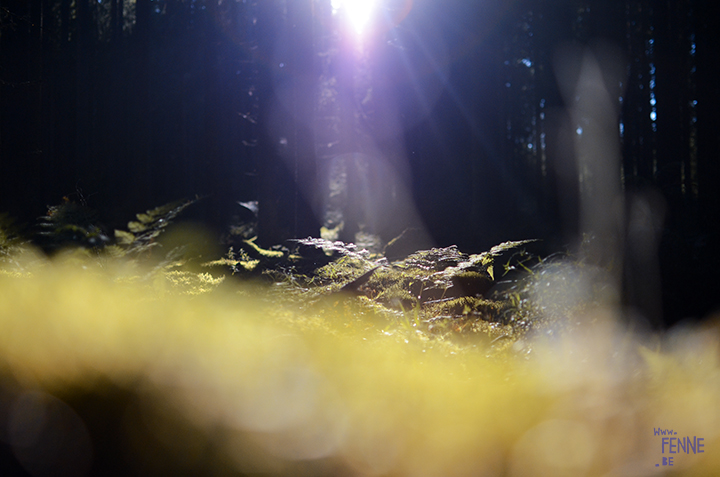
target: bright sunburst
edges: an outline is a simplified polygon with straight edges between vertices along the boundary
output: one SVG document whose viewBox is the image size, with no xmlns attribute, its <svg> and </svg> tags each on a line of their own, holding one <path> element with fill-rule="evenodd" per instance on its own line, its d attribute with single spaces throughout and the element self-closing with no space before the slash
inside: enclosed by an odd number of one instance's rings
<svg viewBox="0 0 720 477">
<path fill-rule="evenodd" d="M 342 12 L 356 33 L 360 35 L 364 32 L 370 20 L 373 10 L 376 8 L 377 0 L 332 0 L 331 4 L 334 12 Z"/>
</svg>

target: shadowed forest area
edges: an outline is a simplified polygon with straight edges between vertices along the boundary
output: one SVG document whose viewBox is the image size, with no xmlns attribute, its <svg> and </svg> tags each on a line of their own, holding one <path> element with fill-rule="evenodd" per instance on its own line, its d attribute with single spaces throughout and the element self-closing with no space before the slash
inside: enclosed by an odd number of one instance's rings
<svg viewBox="0 0 720 477">
<path fill-rule="evenodd" d="M 294 237 L 320 236 L 321 226 L 350 243 L 359 231 L 378 235 L 385 244 L 408 227 L 423 227 L 428 243 L 476 252 L 506 240 L 541 239 L 544 253 L 576 247 L 586 233 L 609 233 L 626 254 L 626 281 L 630 296 L 660 295 L 666 323 L 710 313 L 717 304 L 719 177 L 717 9 L 712 2 L 631 0 L 617 2 L 574 0 L 463 1 L 391 0 L 382 3 L 361 40 L 337 18 L 337 3 L 329 0 L 267 1 L 138 0 L 5 1 L 0 9 L 0 210 L 29 227 L 64 197 L 94 209 L 108 231 L 125 224 L 137 212 L 182 198 L 205 197 L 195 206 L 192 218 L 212 230 L 224 231 L 237 213 L 237 202 L 259 201 L 259 243 L 269 246 Z"/>
</svg>

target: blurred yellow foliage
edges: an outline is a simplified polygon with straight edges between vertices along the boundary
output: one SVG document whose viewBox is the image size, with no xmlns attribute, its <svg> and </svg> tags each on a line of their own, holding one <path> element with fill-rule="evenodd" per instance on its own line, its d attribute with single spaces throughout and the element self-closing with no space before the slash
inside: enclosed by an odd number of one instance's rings
<svg viewBox="0 0 720 477">
<path fill-rule="evenodd" d="M 391 476 L 652 475 L 671 472 L 681 475 L 720 475 L 720 360 L 717 320 L 659 337 L 628 335 L 615 321 L 612 310 L 593 310 L 578 330 L 549 337 L 527 338 L 501 353 L 490 353 L 486 343 L 456 345 L 415 335 L 400 325 L 365 318 L 349 297 L 320 307 L 276 301 L 268 289 L 202 273 L 166 272 L 152 280 L 120 259 L 109 259 L 101 264 L 75 255 L 72 260 L 34 261 L 20 272 L 8 265 L 0 276 L 0 409 L 0 437 L 27 471 L 64 465 L 75 470 L 67 475 L 96 475 L 110 468 L 134 475 L 383 475 Z M 703 452 L 670 453 L 662 438 L 703 438 Z M 59 432 L 81 436 L 61 444 L 63 454 L 48 452 L 46 435 Z M 663 458 L 672 457 L 673 466 L 663 465 Z M 659 435 L 669 428 L 678 435 Z"/>
</svg>

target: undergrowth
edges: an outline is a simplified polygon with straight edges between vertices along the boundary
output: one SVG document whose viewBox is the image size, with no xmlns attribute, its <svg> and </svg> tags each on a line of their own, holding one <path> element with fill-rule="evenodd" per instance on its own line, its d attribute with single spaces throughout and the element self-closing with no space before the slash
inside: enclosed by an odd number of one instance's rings
<svg viewBox="0 0 720 477">
<path fill-rule="evenodd" d="M 506 242 L 482 254 L 466 254 L 455 247 L 422 250 L 393 260 L 350 244 L 314 238 L 294 240 L 270 249 L 260 248 L 250 237 L 234 241 L 222 257 L 213 256 L 190 243 L 195 235 L 172 231 L 171 222 L 193 201 L 183 201 L 140 213 L 124 231 L 110 233 L 93 224 L 88 214 L 65 203 L 46 214 L 41 240 L 29 240 L 4 217 L 0 234 L 0 431 L 2 460 L 31 475 L 438 475 L 716 475 L 720 465 L 716 447 L 720 433 L 720 354 L 717 319 L 660 335 L 639 334 L 621 322 L 610 272 L 569 254 L 542 258 L 527 252 L 528 241 Z M 670 452 L 658 430 L 673 429 L 672 437 L 702 439 L 703 452 Z"/>
</svg>

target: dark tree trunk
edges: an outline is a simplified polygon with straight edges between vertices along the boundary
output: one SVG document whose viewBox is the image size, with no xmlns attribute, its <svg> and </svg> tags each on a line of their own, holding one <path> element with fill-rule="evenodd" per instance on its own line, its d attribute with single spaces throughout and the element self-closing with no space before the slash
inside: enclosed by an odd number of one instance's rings
<svg viewBox="0 0 720 477">
<path fill-rule="evenodd" d="M 717 159 L 720 155 L 720 117 L 717 112 L 720 105 L 720 89 L 717 84 L 720 79 L 720 48 L 718 48 L 718 32 L 720 28 L 720 12 L 715 2 L 695 2 L 694 18 L 697 34 L 696 44 L 697 58 L 696 94 L 697 104 L 697 175 L 699 195 L 703 208 L 707 210 L 704 220 L 711 224 L 716 238 L 720 229 L 720 163 Z"/>
<path fill-rule="evenodd" d="M 90 0 L 78 0 L 77 5 L 77 17 L 74 42 L 75 52 L 75 111 L 74 138 L 75 146 L 74 151 L 75 155 L 73 159 L 80 169 L 77 173 L 78 179 L 87 171 L 93 170 L 95 164 L 91 148 L 91 140 L 95 137 L 94 130 L 94 122 L 91 116 L 92 103 L 94 99 L 94 89 L 95 83 L 92 75 L 94 60 L 95 43 L 93 34 L 94 26 L 89 4 Z"/>
<path fill-rule="evenodd" d="M 277 2 L 269 1 L 258 7 L 258 27 L 259 55 L 262 63 L 259 81 L 261 103 L 260 129 L 260 209 L 259 224 L 260 242 L 265 245 L 275 244 L 294 237 L 317 236 L 320 227 L 315 212 L 317 185 L 313 128 L 317 78 L 314 62 L 311 0 L 301 0 L 288 5 L 284 13 Z"/>
<path fill-rule="evenodd" d="M 292 138 L 289 142 L 292 146 L 292 162 L 294 171 L 295 193 L 293 221 L 293 237 L 318 236 L 320 228 L 318 186 L 314 128 L 315 122 L 315 113 L 318 95 L 318 71 L 314 46 L 314 35 L 313 0 L 298 0 L 288 3 L 288 14 L 292 20 L 291 44 L 293 45 L 290 65 L 293 78 L 293 117 Z"/>
<path fill-rule="evenodd" d="M 131 157 L 118 159 L 124 162 L 126 159 L 135 173 L 128 178 L 128 183 L 123 185 L 134 192 L 145 203 L 153 203 L 157 202 L 156 191 L 157 184 L 153 184 L 153 174 L 154 170 L 151 155 L 151 116 L 153 112 L 150 108 L 151 102 L 149 87 L 150 45 L 151 36 L 151 0 L 136 0 L 136 22 L 132 54 L 131 68 L 134 76 L 130 86 L 131 96 L 128 101 L 132 108 L 130 119 L 132 125 L 131 130 L 134 137 L 133 146 L 130 151 Z M 142 211 L 143 205 L 138 203 L 135 207 Z"/>
<path fill-rule="evenodd" d="M 116 44 L 119 42 L 122 36 L 123 20 L 123 10 L 124 0 L 111 0 L 111 11 L 110 15 L 111 19 L 111 41 Z"/>
</svg>

